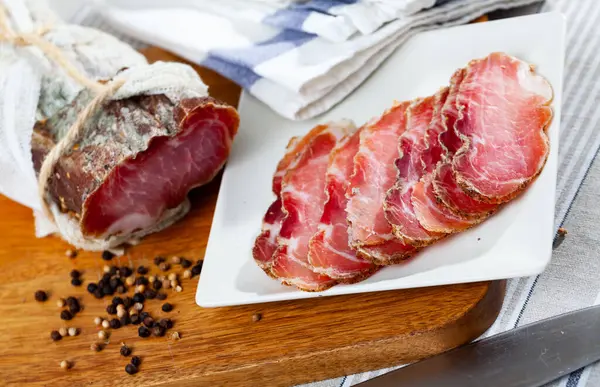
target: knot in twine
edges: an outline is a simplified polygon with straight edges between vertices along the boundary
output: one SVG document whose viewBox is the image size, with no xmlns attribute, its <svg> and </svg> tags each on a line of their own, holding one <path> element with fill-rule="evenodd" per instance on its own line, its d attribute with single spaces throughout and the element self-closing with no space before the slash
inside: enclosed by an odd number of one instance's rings
<svg viewBox="0 0 600 387">
<path fill-rule="evenodd" d="M 0 42 L 4 41 L 19 47 L 34 46 L 41 50 L 45 56 L 59 66 L 72 78 L 83 86 L 93 91 L 96 95 L 78 116 L 65 135 L 47 155 L 44 160 L 39 171 L 38 180 L 38 193 L 40 197 L 44 214 L 55 224 L 54 216 L 47 202 L 45 193 L 49 179 L 53 172 L 56 164 L 65 151 L 72 148 L 81 138 L 85 122 L 99 109 L 106 100 L 110 99 L 125 82 L 123 79 L 116 79 L 106 84 L 99 83 L 89 78 L 67 59 L 59 47 L 42 38 L 44 34 L 48 32 L 48 28 L 42 28 L 34 33 L 26 33 L 20 34 L 16 33 L 9 23 L 6 8 L 0 3 Z"/>
</svg>

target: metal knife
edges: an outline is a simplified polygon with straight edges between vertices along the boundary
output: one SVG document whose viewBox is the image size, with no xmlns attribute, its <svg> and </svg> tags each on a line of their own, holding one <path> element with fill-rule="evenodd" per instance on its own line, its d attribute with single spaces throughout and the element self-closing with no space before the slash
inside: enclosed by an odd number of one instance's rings
<svg viewBox="0 0 600 387">
<path fill-rule="evenodd" d="M 540 386 L 600 359 L 600 305 L 564 314 L 501 333 L 407 366 L 359 384 L 362 387 L 482 387 L 531 387 Z"/>
</svg>

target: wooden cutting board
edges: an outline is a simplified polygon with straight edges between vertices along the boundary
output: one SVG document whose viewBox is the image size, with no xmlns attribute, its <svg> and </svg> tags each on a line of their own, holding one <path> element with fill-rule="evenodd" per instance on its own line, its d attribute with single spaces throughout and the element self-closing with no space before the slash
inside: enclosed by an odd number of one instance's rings
<svg viewBox="0 0 600 387">
<path fill-rule="evenodd" d="M 396 365 L 435 354 L 468 342 L 483 333 L 494 321 L 503 301 L 505 282 L 500 281 L 333 297 L 296 301 L 211 309 L 202 309 L 195 304 L 194 297 L 197 279 L 183 280 L 183 293 L 168 292 L 168 301 L 176 306 L 170 314 L 160 311 L 161 301 L 147 301 L 147 308 L 154 316 L 171 316 L 182 339 L 175 341 L 169 337 L 144 339 L 137 337 L 137 327 L 130 326 L 112 331 L 109 344 L 99 353 L 90 351 L 90 345 L 97 341 L 97 329 L 92 321 L 95 316 L 105 316 L 109 299 L 97 300 L 85 291 L 86 283 L 99 280 L 105 263 L 98 253 L 81 253 L 72 260 L 65 256 L 68 245 L 56 238 L 36 239 L 33 235 L 33 218 L 29 210 L 0 196 L 0 366 L 1 384 L 16 385 L 185 386 L 238 386 L 255 385 L 286 386 Z M 149 237 L 123 257 L 113 259 L 121 264 L 147 265 L 158 272 L 151 259 L 157 255 L 180 255 L 201 260 L 205 250 L 219 185 L 216 181 L 191 193 L 193 210 L 184 220 L 165 231 Z M 239 96 L 239 88 L 207 69 L 198 69 L 209 86 L 212 95 L 235 105 Z M 67 324 L 60 319 L 56 299 L 68 296 L 79 296 L 85 309 Z M 119 355 L 120 342 L 126 342 L 143 360 L 139 373 L 133 376 L 126 374 L 124 368 L 129 359 Z M 51 330 L 70 325 L 81 329 L 80 335 L 52 342 L 49 336 Z M 84 286 L 77 288 L 70 284 L 69 271 L 74 268 L 83 272 Z M 146 53 L 151 60 L 177 60 L 159 49 L 150 49 Z M 50 299 L 44 303 L 34 301 L 34 292 L 39 289 L 50 291 Z M 62 360 L 70 360 L 74 367 L 66 372 L 58 366 Z M 252 316 L 259 312 L 263 318 L 255 323 Z"/>
</svg>

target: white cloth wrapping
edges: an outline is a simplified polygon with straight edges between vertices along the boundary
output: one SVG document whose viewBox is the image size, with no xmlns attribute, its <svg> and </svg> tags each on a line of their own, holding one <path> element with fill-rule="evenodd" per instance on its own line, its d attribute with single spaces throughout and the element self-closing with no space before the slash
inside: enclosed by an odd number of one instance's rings
<svg viewBox="0 0 600 387">
<path fill-rule="evenodd" d="M 40 237 L 57 232 L 69 242 L 81 248 L 99 250 L 113 247 L 125 241 L 119 237 L 101 241 L 82 236 L 76 223 L 53 208 L 57 225 L 47 220 L 41 211 L 41 202 L 38 194 L 36 177 L 32 160 L 31 141 L 33 127 L 36 120 L 47 118 L 73 99 L 84 88 L 52 62 L 45 57 L 41 50 L 34 46 L 18 47 L 4 41 L 0 46 L 0 193 L 34 210 L 36 221 L 36 235 Z M 164 94 L 175 102 L 180 98 L 207 96 L 207 88 L 193 69 L 187 65 L 161 62 L 149 65 L 143 56 L 132 48 L 106 33 L 93 29 L 62 23 L 43 1 L 0 0 L 1 4 L 8 10 L 10 22 L 17 33 L 32 32 L 43 26 L 50 28 L 43 37 L 61 49 L 69 60 L 91 79 L 110 79 L 122 69 L 118 76 L 126 81 L 112 98 L 120 99 L 138 95 Z"/>
<path fill-rule="evenodd" d="M 256 6 L 256 0 L 245 6 L 237 0 L 227 0 L 216 2 L 209 0 L 97 0 L 97 10 L 109 25 L 122 33 L 147 43 L 161 46 L 191 61 L 210 68 L 233 80 L 284 117 L 296 120 L 310 118 L 326 111 L 346 97 L 370 75 L 391 52 L 415 32 L 465 23 L 493 10 L 534 3 L 540 0 L 410 0 L 403 1 L 313 0 L 300 4 L 293 4 L 275 12 L 277 17 L 267 18 L 257 10 L 275 6 L 269 5 Z M 352 28 L 365 31 L 353 33 L 350 38 L 333 41 L 306 27 L 315 12 L 322 18 L 328 17 L 332 20 L 339 17 Z M 316 23 L 324 29 L 328 23 Z"/>
</svg>

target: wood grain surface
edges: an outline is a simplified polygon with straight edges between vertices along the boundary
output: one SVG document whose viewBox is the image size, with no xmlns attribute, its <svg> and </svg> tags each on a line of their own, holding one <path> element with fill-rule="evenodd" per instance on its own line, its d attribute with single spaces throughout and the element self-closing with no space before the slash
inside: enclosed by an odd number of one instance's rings
<svg viewBox="0 0 600 387">
<path fill-rule="evenodd" d="M 56 238 L 35 239 L 31 211 L 0 196 L 0 361 L 1 385 L 71 386 L 87 385 L 104 386 L 286 386 L 386 367 L 421 358 L 455 347 L 476 338 L 493 323 L 502 304 L 505 282 L 501 281 L 333 297 L 225 308 L 202 309 L 193 302 L 197 279 L 183 280 L 183 293 L 168 292 L 169 300 L 176 308 L 168 314 L 160 310 L 161 300 L 146 301 L 146 310 L 159 317 L 171 317 L 182 339 L 175 341 L 169 337 L 141 339 L 137 335 L 137 327 L 129 326 L 112 330 L 108 346 L 101 352 L 92 352 L 89 345 L 98 341 L 96 328 L 92 321 L 95 316 L 107 316 L 105 309 L 111 299 L 97 300 L 84 290 L 88 282 L 98 280 L 105 264 L 98 253 L 81 252 L 74 260 L 64 256 L 69 245 Z M 195 259 L 203 259 L 219 184 L 218 180 L 191 193 L 193 210 L 185 219 L 163 232 L 149 237 L 122 257 L 113 259 L 121 265 L 146 265 L 158 272 L 151 259 L 157 255 L 181 255 Z M 196 67 L 209 85 L 212 95 L 235 105 L 239 97 L 239 88 L 211 71 Z M 79 296 L 85 309 L 67 323 L 59 319 L 58 297 Z M 126 342 L 143 361 L 139 373 L 131 377 L 123 369 L 130 359 L 119 355 L 120 342 Z M 51 342 L 50 331 L 64 326 L 81 328 L 81 335 Z M 68 273 L 75 268 L 83 272 L 84 287 L 72 287 Z M 174 56 L 157 49 L 149 49 L 146 53 L 151 60 L 176 60 Z M 34 292 L 39 289 L 47 290 L 51 296 L 45 304 L 34 301 Z M 63 359 L 72 362 L 73 368 L 65 372 L 58 366 Z M 254 323 L 252 316 L 259 312 L 263 319 Z"/>
</svg>

